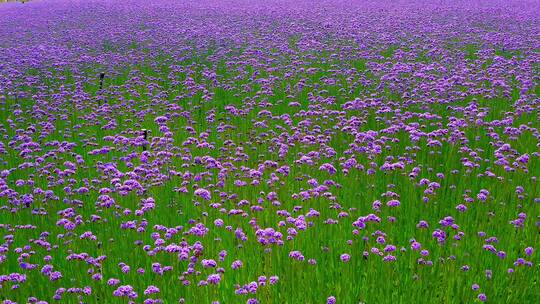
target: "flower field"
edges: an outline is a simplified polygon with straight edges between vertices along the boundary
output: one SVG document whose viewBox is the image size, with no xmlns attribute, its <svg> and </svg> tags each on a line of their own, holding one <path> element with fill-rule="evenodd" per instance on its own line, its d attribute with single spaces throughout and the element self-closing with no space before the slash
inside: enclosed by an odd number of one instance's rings
<svg viewBox="0 0 540 304">
<path fill-rule="evenodd" d="M 506 1 L 214 0 L 73 0 L 38 0 L 0 3 L 0 303 L 184 303 L 188 304 L 269 303 L 540 303 L 540 122 L 540 1 Z"/>
</svg>

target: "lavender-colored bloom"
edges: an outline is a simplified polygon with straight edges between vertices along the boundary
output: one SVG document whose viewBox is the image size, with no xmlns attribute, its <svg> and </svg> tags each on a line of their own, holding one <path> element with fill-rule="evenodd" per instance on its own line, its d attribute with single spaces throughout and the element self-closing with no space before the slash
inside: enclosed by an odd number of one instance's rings
<svg viewBox="0 0 540 304">
<path fill-rule="evenodd" d="M 204 259 L 206 260 L 202 260 L 201 263 L 204 266 L 202 267 L 208 268 L 212 268 L 217 266 L 217 262 L 215 262 L 215 261 L 211 259 L 208 260 Z"/>
<path fill-rule="evenodd" d="M 153 285 L 151 285 L 147 287 L 144 292 L 144 295 L 148 295 L 158 293 L 160 292 L 159 288 Z"/>
<path fill-rule="evenodd" d="M 205 189 L 200 188 L 196 190 L 195 190 L 194 194 L 204 199 L 205 200 L 209 200 L 211 199 L 211 195 L 210 191 L 209 191 Z"/>
<path fill-rule="evenodd" d="M 121 271 L 124 273 L 129 273 L 130 271 L 130 266 L 126 265 L 121 267 Z"/>
<path fill-rule="evenodd" d="M 305 258 L 304 258 L 303 254 L 299 251 L 292 251 L 289 253 L 289 257 L 295 259 L 299 261 L 304 261 Z"/>
<path fill-rule="evenodd" d="M 389 255 L 384 256 L 383 259 L 384 262 L 391 262 L 396 261 L 396 257 L 392 255 L 389 254 Z"/>
<path fill-rule="evenodd" d="M 337 171 L 335 167 L 332 164 L 326 163 L 319 167 L 319 170 L 328 172 L 331 175 L 335 174 Z"/>
<path fill-rule="evenodd" d="M 219 274 L 212 274 L 208 276 L 206 281 L 210 284 L 217 285 L 221 280 L 221 275 Z"/>
<path fill-rule="evenodd" d="M 416 250 L 420 250 L 421 248 L 421 244 L 415 241 L 414 240 L 411 244 L 411 249 Z"/>
<path fill-rule="evenodd" d="M 456 206 L 456 210 L 458 210 L 460 212 L 465 212 L 467 210 L 467 206 L 463 204 L 460 204 Z"/>
<path fill-rule="evenodd" d="M 397 200 L 391 200 L 387 202 L 387 206 L 392 207 L 396 207 L 400 206 L 400 202 Z"/>
<path fill-rule="evenodd" d="M 238 260 L 237 260 L 233 262 L 231 266 L 232 269 L 237 269 L 242 267 L 243 265 L 242 261 Z"/>
</svg>

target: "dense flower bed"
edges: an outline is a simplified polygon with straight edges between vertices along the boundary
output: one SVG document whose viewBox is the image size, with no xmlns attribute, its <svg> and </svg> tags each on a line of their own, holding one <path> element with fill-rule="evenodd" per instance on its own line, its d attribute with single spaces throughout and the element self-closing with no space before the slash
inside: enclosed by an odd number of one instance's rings
<svg viewBox="0 0 540 304">
<path fill-rule="evenodd" d="M 90 1 L 42 0 L 0 4 L 0 301 L 7 303 L 398 303 L 540 303 L 538 245 L 540 241 L 539 148 L 540 3 L 536 1 L 326 1 L 282 0 L 176 1 L 170 0 Z"/>
</svg>

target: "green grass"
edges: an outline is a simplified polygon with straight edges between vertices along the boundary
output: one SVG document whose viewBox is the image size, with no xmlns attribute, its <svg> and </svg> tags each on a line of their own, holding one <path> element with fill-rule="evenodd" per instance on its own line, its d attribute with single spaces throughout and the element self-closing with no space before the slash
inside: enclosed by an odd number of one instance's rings
<svg viewBox="0 0 540 304">
<path fill-rule="evenodd" d="M 341 105 L 359 96 L 363 98 L 375 93 L 386 102 L 393 101 L 392 110 L 423 114 L 427 105 L 405 102 L 395 89 L 377 89 L 381 79 L 369 69 L 368 59 L 353 59 L 349 65 L 361 76 L 367 77 L 373 84 L 354 88 L 350 94 L 346 75 L 334 75 L 332 60 L 323 53 L 305 68 L 317 68 L 314 74 L 299 72 L 284 81 L 282 70 L 272 73 L 246 65 L 243 74 L 219 61 L 216 72 L 222 80 L 218 86 L 201 74 L 210 66 L 211 51 L 188 61 L 174 63 L 184 68 L 195 63 L 193 79 L 212 93 L 211 101 L 204 101 L 202 91 L 191 94 L 184 84 L 187 74 L 170 68 L 171 58 L 164 57 L 144 65 L 128 67 L 105 79 L 105 102 L 100 108 L 95 98 L 99 94 L 97 78 L 87 77 L 77 90 L 73 73 L 65 71 L 46 78 L 36 69 L 27 73 L 41 79 L 51 91 L 44 99 L 54 104 L 59 111 L 53 115 L 54 130 L 40 142 L 69 141 L 77 144 L 72 150 L 45 157 L 43 163 L 34 168 L 13 170 L 6 183 L 21 194 L 32 192 L 31 186 L 15 187 L 17 179 L 34 179 L 34 188 L 51 189 L 59 197 L 59 201 L 35 202 L 33 208 L 44 207 L 49 215 L 33 216 L 30 209 L 20 209 L 15 214 L 2 209 L 0 223 L 12 225 L 33 224 L 36 230 L 17 230 L 11 249 L 26 245 L 44 230 L 51 234 L 47 241 L 60 247 L 49 252 L 31 244 L 36 253 L 27 260 L 43 265 L 43 256 L 50 254 L 54 258 L 51 264 L 64 274 L 62 280 L 51 282 L 37 270 L 26 271 L 27 280 L 18 290 L 0 293 L 0 297 L 24 301 L 30 296 L 49 300 L 57 288 L 91 286 L 94 295 L 85 298 L 85 304 L 110 302 L 114 288 L 106 285 L 106 279 L 113 277 L 133 286 L 143 300 L 142 291 L 149 285 L 157 285 L 166 304 L 184 297 L 187 303 L 209 303 L 213 300 L 229 303 L 245 302 L 247 296 L 234 295 L 235 284 L 247 284 L 261 275 L 281 277 L 278 285 L 262 287 L 256 296 L 263 303 L 323 303 L 329 295 L 335 295 L 341 303 L 473 303 L 478 293 L 470 289 L 473 283 L 479 284 L 491 303 L 533 303 L 539 301 L 537 252 L 533 257 L 534 267 L 518 267 L 512 276 L 505 273 L 525 247 L 539 245 L 538 227 L 533 226 L 540 209 L 533 199 L 538 196 L 538 184 L 530 177 L 540 170 L 537 157 L 531 157 L 527 173 L 520 169 L 510 173 L 493 163 L 495 148 L 485 129 L 469 121 L 475 117 L 465 107 L 471 104 L 473 96 L 449 104 L 455 107 L 453 117 L 468 120 L 467 126 L 456 128 L 469 140 L 468 144 L 443 142 L 442 147 L 429 148 L 425 137 L 413 142 L 409 133 L 401 129 L 391 136 L 399 141 L 380 143 L 383 151 L 363 153 L 351 146 L 370 148 L 372 141 L 355 143 L 354 135 L 341 131 L 340 119 L 362 118 L 358 131 L 381 130 L 391 126 L 380 118 L 392 118 L 392 114 L 375 114 L 378 108 L 343 111 Z M 225 209 L 244 209 L 250 216 L 225 215 L 205 202 L 194 206 L 193 183 L 205 188 L 218 182 L 218 169 L 211 169 L 212 175 L 200 181 L 189 181 L 187 195 L 174 192 L 184 179 L 173 176 L 152 187 L 152 175 L 140 181 L 147 190 L 143 195 L 111 193 L 118 206 L 110 209 L 96 210 L 97 189 L 110 186 L 110 179 L 97 167 L 98 163 L 115 163 L 121 172 L 133 171 L 120 158 L 132 153 L 136 156 L 131 162 L 136 167 L 167 175 L 169 169 L 196 174 L 207 171 L 203 165 L 193 163 L 193 157 L 206 155 L 233 164 L 220 191 L 228 195 L 237 194 L 236 200 L 220 200 L 214 192 L 212 202 L 220 202 Z M 203 238 L 179 234 L 166 242 L 203 242 L 203 258 L 217 259 L 219 251 L 226 249 L 229 253 L 225 263 L 219 263 L 226 271 L 219 286 L 194 287 L 212 271 L 196 266 L 202 275 L 190 278 L 192 285 L 185 287 L 177 278 L 188 264 L 165 252 L 150 257 L 133 242 L 140 240 L 145 244 L 152 244 L 153 225 L 190 227 L 189 219 L 205 224 L 211 231 Z M 255 231 L 247 222 L 253 216 L 261 228 L 275 227 L 281 219 L 275 212 L 286 209 L 295 216 L 307 213 L 310 207 L 320 211 L 320 218 L 309 218 L 313 225 L 282 246 L 271 246 L 270 252 L 256 242 Z M 169 145 L 151 149 L 150 163 L 144 166 L 139 159 L 142 148 L 105 141 L 106 136 L 134 137 L 121 131 L 149 129 L 151 140 L 158 140 L 161 134 L 154 118 L 160 115 L 189 112 L 189 119 L 179 114 L 166 123 L 174 134 Z M 48 186 L 48 179 L 38 173 L 48 164 L 61 169 L 64 161 L 74 161 L 77 154 L 82 155 L 86 164 L 75 171 L 73 188 L 83 187 L 85 179 L 98 181 L 87 195 L 65 195 L 62 185 Z M 370 161 L 381 167 L 388 156 L 410 158 L 404 170 L 368 174 L 354 168 L 347 176 L 340 170 L 333 177 L 318 169 L 320 164 L 328 162 L 339 168 L 340 156 L 353 157 L 368 169 Z M 292 166 L 288 177 L 277 174 L 284 185 L 267 185 L 274 169 L 265 169 L 259 186 L 236 187 L 233 180 L 251 180 L 241 168 L 257 169 L 265 159 Z M 370 223 L 357 235 L 352 235 L 352 224 L 357 218 L 374 212 L 370 206 L 388 190 L 400 194 L 401 206 L 393 210 L 383 205 L 379 214 L 382 223 Z M 343 210 L 332 209 L 329 198 L 322 196 L 302 201 L 291 196 L 310 187 L 305 181 L 310 178 L 335 181 L 340 187 L 330 186 L 329 190 Z M 386 233 L 388 243 L 407 248 L 406 252 L 396 254 L 398 260 L 389 264 L 373 254 L 364 260 L 362 252 L 379 246 L 371 234 L 378 230 Z M 83 206 L 74 208 L 84 221 L 63 239 L 55 238 L 66 230 L 54 224 L 60 217 L 56 213 L 71 206 L 61 201 L 67 197 L 84 201 Z M 490 109 L 485 121 L 501 119 L 512 109 L 518 96 L 489 98 L 478 97 L 478 108 Z M 329 131 L 322 143 L 305 143 L 295 140 L 285 157 L 279 159 L 275 140 L 281 133 L 319 136 L 318 128 Z M 450 126 L 448 104 L 436 103 L 428 106 L 429 112 L 442 118 L 433 121 L 412 117 L 401 122 L 426 124 L 425 133 Z M 494 131 L 520 153 L 534 153 L 538 141 L 528 130 L 513 139 L 504 133 L 504 127 L 495 127 Z M 444 216 L 452 216 L 465 235 L 461 241 L 453 241 L 454 231 L 443 227 L 449 238 L 443 247 L 430 235 Z M 314 166 L 293 164 L 303 155 L 329 146 L 336 150 L 338 157 L 322 157 Z M 73 262 L 65 260 L 70 251 L 108 257 L 99 270 L 82 261 Z M 473 198 L 482 189 L 488 189 L 491 197 L 485 202 L 475 201 L 464 214 L 454 210 L 468 190 Z M 505 261 L 482 249 L 484 240 L 476 235 L 480 231 L 499 238 L 496 248 L 508 252 Z M 146 196 L 155 198 L 156 208 L 142 217 L 114 215 L 126 209 L 135 210 Z M 412 237 L 429 250 L 433 266 L 417 264 L 418 252 L 409 250 L 409 241 Z M 184 141 L 207 131 L 215 149 L 182 146 Z M 253 213 L 248 208 L 271 190 L 278 192 L 279 208 L 265 200 L 263 212 Z M 17 104 L 24 112 L 40 106 L 33 98 L 16 99 L 7 96 L 5 107 L 13 110 Z M 416 185 L 422 177 L 441 184 L 426 204 L 422 202 L 425 186 Z M 468 172 L 460 160 L 475 158 L 461 148 L 467 146 L 489 161 L 476 161 L 480 166 Z M 150 223 L 144 233 L 119 229 L 122 223 L 144 218 Z M 15 149 L 9 148 L 0 170 L 16 167 L 24 162 Z M 335 96 L 336 103 L 326 104 L 309 100 L 314 85 L 329 92 L 318 96 Z M 22 272 L 12 251 L 2 265 L 2 273 Z M 307 259 L 316 258 L 317 265 L 294 261 L 287 256 L 291 250 L 301 250 Z M 173 271 L 162 276 L 151 273 L 151 264 L 157 262 L 175 267 Z M 524 229 L 516 229 L 507 222 L 516 218 L 520 211 L 529 215 Z M 290 113 L 292 126 L 279 119 L 257 116 L 261 110 L 270 110 L 274 116 Z M 6 119 L 17 120 L 9 111 L 0 114 L 10 140 L 15 134 Z M 514 118 L 513 127 L 536 119 L 536 112 Z M 103 245 L 77 238 L 85 231 L 92 231 Z M 24 116 L 17 128 L 33 125 L 41 131 L 40 122 Z M 301 117 L 293 114 L 309 110 L 328 111 L 321 116 Z M 109 145 L 113 150 L 105 155 L 89 155 L 90 150 Z M 247 233 L 249 240 L 243 244 L 233 234 L 238 226 Z M 246 115 L 238 117 L 224 110 L 229 104 L 244 110 Z M 465 59 L 478 59 L 476 46 L 467 45 Z M 94 281 L 86 272 L 90 269 L 102 272 L 104 281 Z M 214 227 L 213 220 L 223 218 L 233 231 Z M 387 60 L 391 60 L 397 48 L 393 46 L 379 52 Z M 256 70 L 259 78 L 271 79 L 267 85 L 248 80 Z M 527 195 L 521 202 L 514 193 L 516 186 L 523 186 Z M 232 162 L 241 145 L 249 158 Z M 488 168 L 503 180 L 477 176 Z M 133 269 L 127 275 L 121 272 L 118 262 L 126 262 Z M 422 231 L 414 227 L 421 220 L 429 221 L 430 228 Z M 235 259 L 243 260 L 244 267 L 238 270 L 229 269 Z M 62 85 L 69 88 L 64 100 L 55 95 Z M 412 180 L 408 175 L 415 166 L 422 166 L 418 177 Z M 351 253 L 351 261 L 345 265 L 338 257 L 343 253 Z M 101 128 L 114 118 L 119 126 L 111 130 Z M 298 36 L 289 39 L 289 47 L 297 52 Z M 107 221 L 93 223 L 88 220 L 95 213 Z M 233 204 L 243 199 L 249 200 L 250 206 L 237 207 Z M 219 121 L 235 127 L 218 132 Z M 55 149 L 45 147 L 34 154 L 42 156 Z M 336 84 L 324 84 L 322 77 L 337 79 Z M 115 44 L 105 41 L 102 49 L 113 50 Z M 76 302 L 76 296 L 65 294 L 65 302 Z M 157 156 L 159 150 L 173 152 L 172 156 Z M 266 86 L 272 89 L 267 97 L 259 93 Z M 304 89 L 293 88 L 302 78 L 305 82 Z M 324 224 L 328 218 L 337 219 L 337 225 Z M 135 274 L 138 267 L 146 268 L 146 275 Z M 484 274 L 488 268 L 494 272 L 490 281 Z M 459 269 L 466 264 L 472 267 L 466 274 Z M 349 217 L 337 218 L 340 211 L 348 211 Z M 299 213 L 291 211 L 297 204 L 304 207 Z M 296 109 L 288 105 L 292 100 L 301 104 Z M 197 132 L 192 135 L 185 129 L 188 124 Z M 214 122 L 207 121 L 212 110 L 215 114 Z M 182 156 L 191 156 L 186 168 Z M 257 127 L 256 122 L 264 122 L 268 128 Z M 397 217 L 395 224 L 387 220 L 388 216 Z M 0 232 L 2 237 L 12 233 L 5 229 Z M 445 179 L 438 179 L 435 173 L 444 173 Z M 418 62 L 430 60 L 419 54 Z M 308 118 L 311 126 L 299 125 Z M 291 84 L 291 93 L 285 93 L 287 84 Z M 38 131 L 30 137 L 38 142 Z M 236 145 L 224 146 L 227 139 Z M 86 73 L 101 71 L 100 66 Z M 271 107 L 262 106 L 265 98 Z M 347 90 L 340 94 L 339 84 Z M 179 107 L 171 111 L 170 103 Z M 9 205 L 2 196 L 0 203 Z M 31 86 L 22 88 L 32 93 Z M 146 110 L 146 115 L 134 115 Z M 252 141 L 256 134 L 260 142 Z M 84 146 L 86 140 L 94 145 Z"/>
</svg>

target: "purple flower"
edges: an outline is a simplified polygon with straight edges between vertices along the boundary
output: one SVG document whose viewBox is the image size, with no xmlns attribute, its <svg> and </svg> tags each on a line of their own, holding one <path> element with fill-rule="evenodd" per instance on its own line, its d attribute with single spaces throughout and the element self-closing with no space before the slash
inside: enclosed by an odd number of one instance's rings
<svg viewBox="0 0 540 304">
<path fill-rule="evenodd" d="M 335 174 L 337 171 L 335 167 L 332 164 L 326 163 L 319 167 L 319 170 L 328 172 L 331 175 Z"/>
<path fill-rule="evenodd" d="M 236 260 L 232 263 L 231 268 L 234 269 L 238 269 L 242 267 L 243 265 L 242 261 L 240 260 Z"/>
<path fill-rule="evenodd" d="M 202 188 L 198 188 L 200 189 L 195 190 L 194 194 L 204 199 L 205 200 L 209 200 L 211 199 L 211 195 L 210 191 L 207 190 Z"/>
<path fill-rule="evenodd" d="M 113 296 L 120 297 L 126 297 L 132 299 L 134 299 L 138 297 L 138 295 L 134 290 L 132 286 L 128 285 L 122 285 L 124 286 L 120 286 L 115 290 L 113 292 Z"/>
<path fill-rule="evenodd" d="M 396 261 L 396 257 L 392 255 L 385 255 L 387 256 L 383 257 L 383 261 L 388 262 Z"/>
<path fill-rule="evenodd" d="M 129 273 L 130 271 L 130 266 L 126 265 L 121 267 L 121 271 L 124 273 Z"/>
<path fill-rule="evenodd" d="M 414 240 L 411 244 L 411 249 L 416 250 L 422 249 L 421 248 L 421 244 L 415 241 Z"/>
<path fill-rule="evenodd" d="M 392 200 L 388 201 L 386 205 L 390 207 L 396 207 L 400 206 L 400 201 L 396 200 Z"/>
<path fill-rule="evenodd" d="M 304 257 L 300 251 L 292 251 L 289 253 L 289 257 L 295 259 L 299 261 L 304 261 L 305 258 Z"/>
<path fill-rule="evenodd" d="M 350 259 L 350 255 L 345 253 L 340 256 L 341 261 L 346 262 L 348 262 Z"/>
<path fill-rule="evenodd" d="M 456 210 L 458 210 L 460 212 L 465 212 L 467 210 L 467 206 L 463 204 L 460 204 L 456 206 Z"/>
<path fill-rule="evenodd" d="M 58 279 L 62 278 L 62 273 L 58 271 L 53 271 L 55 272 L 51 272 L 49 276 L 50 280 L 53 281 L 60 280 Z"/>
<path fill-rule="evenodd" d="M 158 293 L 160 292 L 159 288 L 155 286 L 151 285 L 147 287 L 144 292 L 144 295 L 148 295 Z"/>
<path fill-rule="evenodd" d="M 211 274 L 206 278 L 208 279 L 206 280 L 209 284 L 218 285 L 221 280 L 221 275 L 219 274 Z"/>
<path fill-rule="evenodd" d="M 205 259 L 201 261 L 201 265 L 202 263 L 203 267 L 208 268 L 212 268 L 217 266 L 217 262 L 211 259 L 205 260 L 207 259 Z"/>
</svg>

